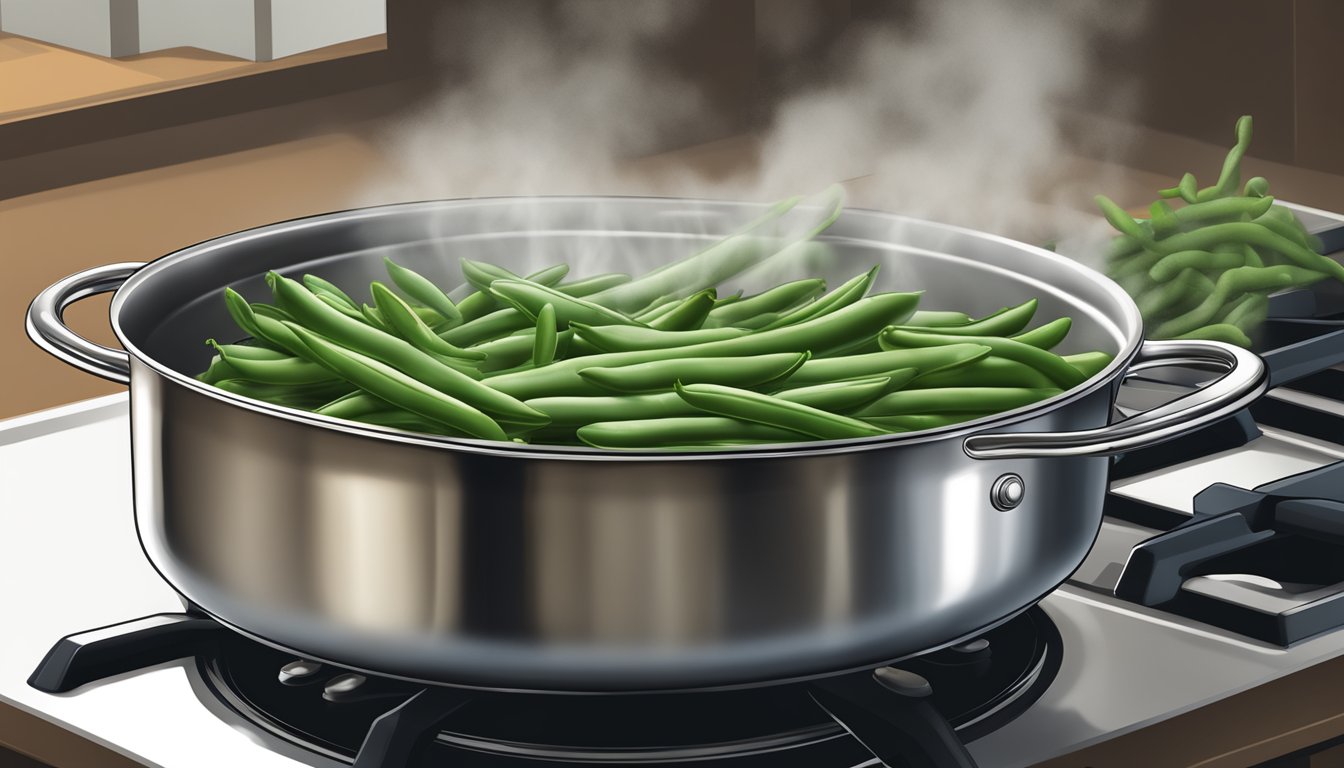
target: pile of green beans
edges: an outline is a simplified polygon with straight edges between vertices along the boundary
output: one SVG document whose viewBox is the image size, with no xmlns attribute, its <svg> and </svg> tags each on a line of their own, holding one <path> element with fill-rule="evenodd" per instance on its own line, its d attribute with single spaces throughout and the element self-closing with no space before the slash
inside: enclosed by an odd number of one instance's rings
<svg viewBox="0 0 1344 768">
<path fill-rule="evenodd" d="M 232 394 L 385 428 L 456 437 L 614 449 L 689 449 L 868 437 L 942 427 L 1030 405 L 1076 386 L 1108 366 L 1112 355 L 1097 351 L 1062 356 L 1051 351 L 1065 340 L 1072 321 L 1061 317 L 1030 328 L 1038 306 L 1034 299 L 979 318 L 952 311 L 919 311 L 919 292 L 872 293 L 876 267 L 832 288 L 818 278 L 794 280 L 750 296 L 720 296 L 720 283 L 753 269 L 816 255 L 817 238 L 840 213 L 838 195 L 819 220 L 791 229 L 807 233 L 794 239 L 770 236 L 798 200 L 783 201 L 744 230 L 693 255 L 636 278 L 616 273 L 572 279 L 562 264 L 523 277 L 497 265 L 461 259 L 466 284 L 449 291 L 409 267 L 386 261 L 390 284 L 372 282 L 367 305 L 319 276 L 267 274 L 271 302 L 250 302 L 229 288 L 224 304 L 246 339 L 232 344 L 208 340 L 216 355 L 199 378 Z"/>
<path fill-rule="evenodd" d="M 1148 339 L 1203 338 L 1251 347 L 1251 336 L 1267 316 L 1269 294 L 1280 290 L 1303 287 L 1330 277 L 1344 281 L 1344 266 L 1320 254 L 1321 246 L 1289 209 L 1275 206 L 1264 177 L 1250 178 L 1239 193 L 1241 163 L 1252 137 L 1252 117 L 1243 115 L 1236 124 L 1236 144 L 1228 153 L 1217 183 L 1201 190 L 1194 174 L 1186 173 L 1176 187 L 1160 191 L 1147 219 L 1134 218 L 1105 196 L 1095 198 L 1100 211 L 1120 234 L 1112 242 L 1105 271 L 1134 298 L 1145 321 Z M 1168 201 L 1179 198 L 1184 205 L 1174 209 Z"/>
</svg>

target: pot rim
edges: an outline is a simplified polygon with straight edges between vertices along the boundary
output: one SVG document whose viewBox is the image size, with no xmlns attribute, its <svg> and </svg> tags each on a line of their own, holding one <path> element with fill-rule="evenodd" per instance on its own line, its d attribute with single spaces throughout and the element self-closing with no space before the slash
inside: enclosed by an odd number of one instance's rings
<svg viewBox="0 0 1344 768">
<path fill-rule="evenodd" d="M 1107 367 L 1080 385 L 1027 406 L 944 427 L 870 437 L 754 445 L 749 448 L 735 447 L 672 450 L 652 448 L 615 451 L 590 447 L 538 445 L 424 434 L 339 419 L 235 395 L 185 375 L 148 356 L 128 338 L 120 323 L 120 311 L 138 287 L 174 265 L 199 255 L 251 240 L 338 221 L 350 222 L 415 211 L 474 205 L 506 205 L 540 201 L 609 203 L 622 201 L 760 205 L 754 202 L 657 196 L 580 195 L 529 195 L 425 200 L 347 209 L 285 220 L 213 238 L 160 256 L 136 271 L 114 292 L 109 311 L 112 330 L 125 351 L 137 362 L 171 382 L 205 396 L 264 415 L 375 440 L 439 449 L 444 447 L 471 454 L 530 459 L 587 461 L 645 461 L 743 460 L 834 455 L 907 446 L 964 437 L 1027 421 L 1085 398 L 1109 384 L 1130 365 L 1140 349 L 1143 326 L 1136 303 L 1115 282 L 1078 261 L 1043 248 L 1006 237 L 959 226 L 866 208 L 845 208 L 845 215 L 855 214 L 934 227 L 1029 252 L 1098 285 L 1117 302 L 1138 334 L 1130 335 Z"/>
</svg>

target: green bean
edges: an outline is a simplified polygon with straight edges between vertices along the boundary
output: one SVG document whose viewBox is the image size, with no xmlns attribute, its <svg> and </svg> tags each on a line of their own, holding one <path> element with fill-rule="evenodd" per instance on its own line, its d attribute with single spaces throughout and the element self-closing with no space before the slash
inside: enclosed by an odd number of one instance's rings
<svg viewBox="0 0 1344 768">
<path fill-rule="evenodd" d="M 322 366 L 297 357 L 289 357 L 277 360 L 269 360 L 237 357 L 226 351 L 224 347 L 211 340 L 208 342 L 228 367 L 237 372 L 237 378 L 259 383 L 296 385 L 323 382 L 336 378 L 332 373 Z"/>
<path fill-rule="evenodd" d="M 998 357 L 984 356 L 970 363 L 947 370 L 936 371 L 922 375 L 906 386 L 907 389 L 922 389 L 965 386 L 978 387 L 1003 387 L 1048 388 L 1055 385 L 1048 377 L 1034 368 L 1016 361 Z M 937 350 L 936 346 L 927 350 Z"/>
<path fill-rule="evenodd" d="M 1113 361 L 1114 357 L 1108 353 L 1099 351 L 1092 351 L 1071 355 L 1067 355 L 1063 357 L 1065 361 L 1080 371 L 1085 377 L 1089 379 L 1101 372 Z"/>
<path fill-rule="evenodd" d="M 654 302 L 648 307 L 632 316 L 637 322 L 646 324 L 672 310 L 679 305 L 680 300 L 674 297 L 665 297 L 662 299 Z"/>
<path fill-rule="evenodd" d="M 312 293 L 327 293 L 339 300 L 352 309 L 358 309 L 358 304 L 342 290 L 333 284 L 315 275 L 305 273 L 302 277 L 302 282 Z"/>
<path fill-rule="evenodd" d="M 463 322 L 463 316 L 456 306 L 441 289 L 432 282 L 415 271 L 397 264 L 388 257 L 384 257 L 384 264 L 393 282 L 415 300 L 435 310 L 449 322 L 455 324 Z"/>
<path fill-rule="evenodd" d="M 875 266 L 865 273 L 854 277 L 826 295 L 789 313 L 760 329 L 766 331 L 815 319 L 857 302 L 865 296 L 875 280 L 879 267 Z"/>
<path fill-rule="evenodd" d="M 995 413 L 1019 408 L 1060 394 L 1063 390 L 1056 388 L 1036 389 L 992 387 L 950 387 L 952 388 L 902 390 L 888 394 L 853 414 L 857 418 L 866 419 L 873 416 L 887 416 L 926 413 L 990 412 Z"/>
<path fill-rule="evenodd" d="M 973 343 L 953 343 L 936 347 L 894 350 L 842 357 L 809 360 L 789 378 L 790 385 L 802 385 L 878 376 L 892 375 L 895 370 L 914 368 L 923 375 L 914 381 L 922 381 L 925 375 L 938 371 L 956 372 L 949 369 L 959 369 L 985 357 L 991 352 L 989 347 Z"/>
<path fill-rule="evenodd" d="M 1169 199 L 1179 197 L 1188 203 L 1192 203 L 1196 202 L 1197 192 L 1197 179 L 1192 173 L 1186 173 L 1180 180 L 1177 186 L 1159 190 L 1158 194 L 1160 198 Z"/>
<path fill-rule="evenodd" d="M 550 427 L 575 427 L 598 422 L 664 418 L 698 414 L 698 410 L 684 401 L 673 391 L 659 393 L 614 395 L 541 397 L 527 400 L 526 404 L 547 415 L 551 421 Z"/>
<path fill-rule="evenodd" d="M 550 304 L 545 304 L 538 313 L 532 355 L 532 362 L 534 366 L 541 367 L 554 361 L 558 343 L 555 307 Z"/>
<path fill-rule="evenodd" d="M 284 346 L 264 337 L 255 320 L 255 314 L 248 302 L 232 288 L 226 286 L 224 293 L 226 308 L 236 325 L 240 328 L 250 337 L 254 339 L 260 344 L 269 345 L 278 350 L 293 352 Z"/>
<path fill-rule="evenodd" d="M 865 342 L 891 321 L 901 322 L 912 314 L 920 293 L 887 293 L 873 296 L 819 318 L 774 330 L 751 333 L 734 338 L 669 349 L 649 349 L 608 353 L 559 361 L 543 368 L 494 377 L 483 383 L 523 399 L 548 395 L 584 394 L 590 388 L 577 372 L 582 367 L 611 367 L 679 357 L 716 357 L 811 351 L 816 356 L 832 352 L 840 353 Z M 585 333 L 607 332 L 616 326 L 584 329 Z M 704 329 L 693 333 L 716 332 L 732 329 Z"/>
<path fill-rule="evenodd" d="M 291 321 L 293 317 L 280 308 L 270 304 L 260 303 L 251 303 L 251 309 L 254 314 L 280 321 Z"/>
<path fill-rule="evenodd" d="M 1250 179 L 1246 183 L 1244 189 L 1244 195 L 1251 197 L 1264 197 L 1269 195 L 1269 182 L 1263 177 L 1256 176 Z"/>
<path fill-rule="evenodd" d="M 631 276 L 624 273 L 605 273 L 579 280 L 555 285 L 556 290 L 574 297 L 585 297 L 627 283 L 631 282 Z M 533 282 L 549 285 L 552 283 L 541 280 L 530 278 Z"/>
<path fill-rule="evenodd" d="M 207 345 L 221 349 L 235 359 L 240 359 L 270 361 L 278 360 L 293 359 L 291 355 L 282 351 L 260 346 L 240 344 L 216 344 L 215 339 L 207 339 Z"/>
<path fill-rule="evenodd" d="M 1038 306 L 1037 299 L 1031 299 L 1021 304 L 1001 309 L 983 318 L 975 320 L 963 325 L 948 327 L 936 327 L 937 332 L 947 335 L 964 336 L 1009 336 L 1021 330 L 1031 321 Z M 929 327 L 908 324 L 900 327 L 908 330 L 927 331 Z"/>
<path fill-rule="evenodd" d="M 196 379 L 208 384 L 217 384 L 220 380 L 236 379 L 241 375 L 219 355 L 214 355 L 205 371 L 196 375 Z"/>
<path fill-rule="evenodd" d="M 1193 302 L 1197 302 L 1214 289 L 1214 283 L 1194 268 L 1186 268 L 1172 280 L 1160 284 L 1145 292 L 1135 299 L 1143 319 L 1153 322 L 1171 311 L 1182 311 Z"/>
<path fill-rule="evenodd" d="M 1163 254 L 1151 251 L 1145 251 L 1121 263 L 1112 264 L 1107 271 L 1108 276 L 1114 280 L 1119 281 L 1134 275 L 1147 275 L 1151 268 L 1161 260 Z"/>
<path fill-rule="evenodd" d="M 873 425 L 897 432 L 909 432 L 934 429 L 961 423 L 985 416 L 990 414 L 968 412 L 951 414 L 911 414 L 891 416 L 877 416 L 867 417 L 863 420 Z"/>
<path fill-rule="evenodd" d="M 1180 227 L 1180 223 L 1170 205 L 1163 200 L 1157 200 L 1150 206 L 1150 222 L 1155 237 L 1162 237 L 1177 231 Z"/>
<path fill-rule="evenodd" d="M 324 382 L 302 385 L 268 384 L 238 379 L 225 379 L 214 383 L 214 387 L 230 393 L 281 406 L 303 409 L 310 409 L 349 393 L 353 390 L 353 386 L 342 379 L 333 379 Z"/>
<path fill-rule="evenodd" d="M 314 292 L 313 295 L 319 300 L 325 303 L 333 309 L 348 317 L 355 319 L 361 322 L 366 322 L 366 320 L 358 308 L 354 307 L 337 297 L 325 292 Z M 274 319 L 283 319 L 278 317 Z"/>
<path fill-rule="evenodd" d="M 693 406 L 710 413 L 754 422 L 770 427 L 789 430 L 821 439 L 845 439 L 880 436 L 883 431 L 859 420 L 740 388 L 705 383 L 687 384 L 677 383 L 676 392 Z"/>
<path fill-rule="evenodd" d="M 506 307 L 466 322 L 438 335 L 446 341 L 463 348 L 505 337 L 517 331 L 526 329 L 535 324 L 525 314 L 512 307 Z"/>
<path fill-rule="evenodd" d="M 743 337 L 750 334 L 750 330 L 732 327 L 683 331 L 669 331 L 633 326 L 600 326 L 594 327 L 576 323 L 573 327 L 579 338 L 589 343 L 596 349 L 603 352 L 624 352 L 685 347 Z"/>
<path fill-rule="evenodd" d="M 579 428 L 575 434 L 584 443 L 593 447 L 607 449 L 631 449 L 648 448 L 670 450 L 683 450 L 689 447 L 711 447 L 717 444 L 735 445 L 755 443 L 790 443 L 805 438 L 801 433 L 727 417 L 701 416 L 630 420 L 592 423 Z"/>
<path fill-rule="evenodd" d="M 1152 238 L 1152 233 L 1144 229 L 1144 227 L 1118 205 L 1104 195 L 1096 195 L 1094 200 L 1108 222 L 1118 231 L 1143 243 L 1151 242 Z"/>
<path fill-rule="evenodd" d="M 1173 337 L 1177 339 L 1204 339 L 1228 343 L 1247 348 L 1251 347 L 1251 341 L 1241 329 L 1234 325 L 1220 323 L 1201 327 L 1189 332 Z"/>
<path fill-rule="evenodd" d="M 1314 253 L 1319 253 L 1322 249 L 1320 241 L 1309 233 L 1293 213 L 1288 209 L 1278 206 L 1274 206 L 1252 222 L 1260 224 L 1276 234 Z"/>
<path fill-rule="evenodd" d="M 479 369 L 488 375 L 501 375 L 510 369 L 522 365 L 527 365 L 531 368 L 536 367 L 533 358 L 537 342 L 537 328 L 524 329 L 521 334 L 503 337 L 472 347 L 472 350 L 480 352 L 487 356 L 486 360 L 478 363 Z M 556 359 L 564 358 L 571 350 L 573 345 L 573 331 L 568 329 L 556 332 Z"/>
<path fill-rule="evenodd" d="M 670 390 L 676 382 L 730 384 L 743 387 L 764 386 L 787 378 L 809 359 L 810 354 L 792 352 L 744 357 L 689 357 L 652 361 L 617 367 L 590 367 L 581 369 L 578 373 L 583 379 L 604 389 L 622 393 L 644 393 Z"/>
<path fill-rule="evenodd" d="M 1015 360 L 1035 368 L 1047 376 L 1058 386 L 1066 389 L 1075 386 L 1084 380 L 1078 371 L 1050 352 L 1006 338 L 996 337 L 976 337 L 976 342 L 990 347 L 995 355 Z M 884 349 L 936 346 L 964 341 L 966 337 L 888 328 L 879 334 L 878 339 Z"/>
<path fill-rule="evenodd" d="M 292 311 L 297 320 L 312 330 L 357 353 L 377 360 L 419 380 L 432 389 L 461 400 L 505 421 L 522 424 L 540 424 L 545 422 L 545 417 L 504 392 L 487 386 L 439 359 L 420 350 L 403 340 L 358 321 L 348 318 L 319 301 L 294 281 L 272 274 L 267 276 L 281 302 Z"/>
<path fill-rule="evenodd" d="M 332 417 L 349 419 L 380 411 L 384 411 L 392 407 L 386 402 L 368 393 L 356 390 L 328 402 L 315 409 L 315 413 Z"/>
<path fill-rule="evenodd" d="M 1236 142 L 1227 155 L 1217 183 L 1213 186 L 1199 192 L 1195 200 L 1201 201 L 1224 197 L 1234 193 L 1240 182 L 1240 166 L 1252 138 L 1252 119 L 1249 114 L 1238 119 L 1235 130 Z"/>
<path fill-rule="evenodd" d="M 462 349 L 437 336 L 420 318 L 407 303 L 380 282 L 374 281 L 369 287 L 376 304 L 379 316 L 401 337 L 426 353 L 465 360 L 484 360 L 487 356 L 479 351 Z"/>
<path fill-rule="evenodd" d="M 371 412 L 350 417 L 350 420 L 377 426 L 398 429 L 403 431 L 443 435 L 455 437 L 472 437 L 469 433 L 448 426 L 439 422 L 422 417 L 412 412 L 398 409 Z"/>
<path fill-rule="evenodd" d="M 1141 242 L 1122 234 L 1113 237 L 1109 245 L 1105 257 L 1108 262 L 1116 262 L 1141 251 L 1143 247 Z"/>
<path fill-rule="evenodd" d="M 1268 297 L 1258 294 L 1250 294 L 1235 303 L 1223 317 L 1221 322 L 1235 326 L 1248 334 L 1252 332 L 1267 319 L 1269 302 Z"/>
<path fill-rule="evenodd" d="M 1344 266 L 1305 247 L 1275 232 L 1260 223 L 1250 222 L 1232 222 L 1213 225 L 1189 232 L 1176 235 L 1149 245 L 1155 250 L 1168 254 L 1184 250 L 1206 249 L 1224 242 L 1241 242 L 1269 249 L 1281 254 L 1301 267 L 1318 271 L 1344 281 Z"/>
<path fill-rule="evenodd" d="M 928 311 L 922 310 L 915 312 L 907 322 L 907 326 L 931 328 L 946 328 L 966 325 L 973 322 L 973 318 L 965 313 L 952 311 Z"/>
<path fill-rule="evenodd" d="M 591 295 L 592 301 L 618 311 L 635 311 L 662 296 L 684 297 L 704 288 L 716 285 L 760 261 L 767 243 L 753 233 L 773 222 L 800 203 L 801 198 L 791 198 L 770 207 L 765 214 L 750 223 L 740 232 L 717 242 L 694 255 L 661 267 L 627 283 Z"/>
<path fill-rule="evenodd" d="M 1177 190 L 1181 198 L 1188 203 L 1198 203 L 1197 181 L 1195 176 L 1191 173 L 1185 173 L 1177 186 Z"/>
<path fill-rule="evenodd" d="M 1257 268 L 1266 266 L 1262 259 L 1254 247 L 1248 244 L 1232 244 L 1228 245 L 1215 247 L 1215 251 L 1225 248 L 1229 250 L 1239 250 L 1243 257 L 1245 266 L 1257 267 Z"/>
<path fill-rule="evenodd" d="M 785 283 L 753 296 L 747 297 L 728 305 L 717 306 L 709 313 L 704 327 L 719 327 L 732 326 L 763 314 L 782 312 L 819 295 L 825 290 L 825 281 L 818 279 L 804 279 Z"/>
<path fill-rule="evenodd" d="M 1275 199 L 1271 197 L 1257 198 L 1235 197 L 1213 199 L 1188 205 L 1174 212 L 1174 217 L 1181 226 L 1186 227 L 1224 220 L 1236 221 L 1246 217 L 1254 219 L 1264 215 L 1273 205 Z"/>
<path fill-rule="evenodd" d="M 651 394 L 596 396 L 545 397 L 528 400 L 527 404 L 550 417 L 552 427 L 574 427 L 600 422 L 654 419 L 696 415 L 703 413 L 682 399 L 675 391 Z M 859 407 L 877 398 L 893 387 L 898 387 L 918 371 L 903 368 L 892 375 L 828 383 L 778 391 L 773 397 L 831 411 L 842 411 Z"/>
<path fill-rule="evenodd" d="M 1186 250 L 1163 256 L 1147 273 L 1154 281 L 1163 282 L 1173 279 L 1185 269 L 1192 269 L 1200 271 L 1224 270 L 1244 265 L 1245 259 L 1242 253 L 1198 250 Z M 1224 202 L 1228 199 L 1220 199 L 1213 202 Z"/>
<path fill-rule="evenodd" d="M 492 295 L 485 291 L 476 291 L 465 297 L 457 305 L 465 323 L 478 319 L 499 310 L 503 305 Z M 557 284 L 563 276 L 567 274 L 569 267 L 564 264 L 559 264 L 526 276 L 526 280 L 544 285 L 551 286 Z"/>
<path fill-rule="evenodd" d="M 525 280 L 549 286 L 555 285 L 569 273 L 568 264 L 559 264 L 536 273 L 541 279 L 524 278 L 505 268 L 496 265 L 462 258 L 460 263 L 465 279 L 480 291 L 488 291 L 491 284 L 496 280 Z"/>
<path fill-rule="evenodd" d="M 572 320 L 592 325 L 627 325 L 635 322 L 626 315 L 585 299 L 571 297 L 545 286 L 520 280 L 497 280 L 491 285 L 490 292 L 534 321 L 542 306 L 553 304 L 558 328 L 567 327 Z"/>
<path fill-rule="evenodd" d="M 1009 337 L 1014 340 L 1043 350 L 1051 350 L 1064 340 L 1071 328 L 1072 322 L 1070 317 L 1062 317 L 1043 325 L 1033 330 Z"/>
<path fill-rule="evenodd" d="M 1216 282 L 1214 290 L 1197 306 L 1183 314 L 1164 322 L 1155 329 L 1153 338 L 1177 338 L 1189 333 L 1209 323 L 1229 300 L 1242 294 L 1306 285 L 1324 278 L 1320 272 L 1284 265 L 1264 268 L 1244 267 L 1235 268 L 1222 273 Z"/>
<path fill-rule="evenodd" d="M 343 378 L 367 392 L 393 405 L 481 439 L 506 440 L 507 436 L 497 423 L 487 415 L 473 406 L 373 358 L 336 345 L 295 323 L 286 324 L 320 361 Z"/>
<path fill-rule="evenodd" d="M 918 375 L 918 369 L 907 368 L 892 371 L 890 376 L 868 377 L 781 390 L 770 394 L 775 398 L 832 412 L 843 412 L 862 407 L 889 391 L 906 385 Z"/>
<path fill-rule="evenodd" d="M 709 313 L 715 306 L 717 295 L 715 289 L 711 288 L 693 294 L 675 306 L 669 311 L 649 322 L 649 327 L 664 331 L 690 331 L 700 329 Z"/>
<path fill-rule="evenodd" d="M 392 326 L 375 307 L 363 304 L 360 308 L 366 322 L 370 325 L 384 332 L 391 334 L 397 333 Z"/>
</svg>

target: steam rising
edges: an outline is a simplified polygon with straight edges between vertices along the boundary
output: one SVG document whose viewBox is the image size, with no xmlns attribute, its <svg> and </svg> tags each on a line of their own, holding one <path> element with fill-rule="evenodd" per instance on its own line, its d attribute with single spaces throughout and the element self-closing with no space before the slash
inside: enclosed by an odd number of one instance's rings
<svg viewBox="0 0 1344 768">
<path fill-rule="evenodd" d="M 492 0 L 484 3 L 446 4 L 443 36 L 447 77 L 439 96 L 401 119 L 384 138 L 399 172 L 366 191 L 362 204 L 443 197 L 550 194 L 649 194 L 763 200 L 813 192 L 846 180 L 855 204 L 1040 239 L 1089 235 L 1080 214 L 1093 194 L 1108 189 L 1108 179 L 1093 170 L 1078 178 L 1060 107 L 1086 99 L 1094 106 L 1116 75 L 1099 76 L 1092 52 L 1100 39 L 1137 30 L 1140 5 L 1127 2 L 1128 20 L 1117 18 L 1105 0 L 919 0 L 897 18 L 852 20 L 829 47 L 816 44 L 825 19 L 798 2 L 757 2 L 757 40 L 765 62 L 787 75 L 764 79 L 785 83 L 756 107 L 760 121 L 746 161 L 725 175 L 674 164 L 651 173 L 635 160 L 687 135 L 724 135 L 726 119 L 664 53 L 667 41 L 686 36 L 698 12 L 714 14 L 713 4 L 675 0 Z M 1057 183 L 1067 174 L 1076 180 L 1066 188 Z"/>
</svg>

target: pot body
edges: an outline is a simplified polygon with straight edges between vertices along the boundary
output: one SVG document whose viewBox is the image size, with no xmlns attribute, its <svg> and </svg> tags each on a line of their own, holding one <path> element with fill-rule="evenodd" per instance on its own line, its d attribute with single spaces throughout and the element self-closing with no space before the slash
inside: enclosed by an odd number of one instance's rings
<svg viewBox="0 0 1344 768">
<path fill-rule="evenodd" d="M 1086 384 L 1042 403 L 955 427 L 901 436 L 698 453 L 621 453 L 418 436 L 327 419 L 239 398 L 191 379 L 209 361 L 203 338 L 236 338 L 219 293 L 227 285 L 258 301 L 265 296 L 264 271 L 312 272 L 346 287 L 380 278 L 385 254 L 446 285 L 460 282 L 456 256 L 491 260 L 523 273 L 565 259 L 579 276 L 616 270 L 638 273 L 722 236 L 761 209 L 752 205 L 685 200 L 553 198 L 426 203 L 332 214 L 240 233 L 177 252 L 134 272 L 112 300 L 113 327 L 130 357 L 136 523 L 148 559 L 186 599 L 237 630 L 302 656 L 402 677 L 460 686 L 577 692 L 619 692 L 738 686 L 809 677 L 880 664 L 972 636 L 1037 602 L 1082 563 L 1100 527 L 1108 460 L 1096 444 L 1078 456 L 1056 447 L 1034 457 L 999 446 L 996 458 L 970 458 L 972 434 L 1106 431 L 1118 382 L 1138 352 L 1142 332 L 1137 310 L 1119 288 L 1093 271 L 1043 250 L 980 233 L 873 212 L 847 211 L 828 232 L 829 257 L 741 283 L 749 291 L 795 277 L 819 275 L 837 282 L 881 263 L 878 290 L 925 289 L 923 307 L 983 314 L 1035 296 L 1043 319 L 1068 314 L 1075 322 L 1065 353 L 1102 348 L 1116 361 Z M 54 352 L 104 375 L 117 367 L 113 352 L 58 338 L 34 309 L 29 333 Z M 1017 475 L 1026 491 L 1016 506 L 993 500 L 999 482 Z M 106 285 L 53 287 L 65 303 Z"/>
<path fill-rule="evenodd" d="M 202 396 L 137 365 L 133 379 L 136 512 L 140 538 L 152 563 L 186 598 L 232 626 L 274 644 L 358 668 L 458 685 L 576 691 L 698 688 L 787 679 L 876 664 L 955 640 L 1030 606 L 1066 578 L 1084 558 L 1098 530 L 1107 469 L 1106 458 L 970 459 L 955 438 L 853 453 L 720 461 L 610 462 L 480 455 L 314 428 Z M 1040 420 L 1047 429 L 1104 423 L 1111 403 L 1105 390 Z M 995 480 L 1010 472 L 1021 477 L 1027 490 L 1021 505 L 1003 512 L 990 503 Z"/>
</svg>

